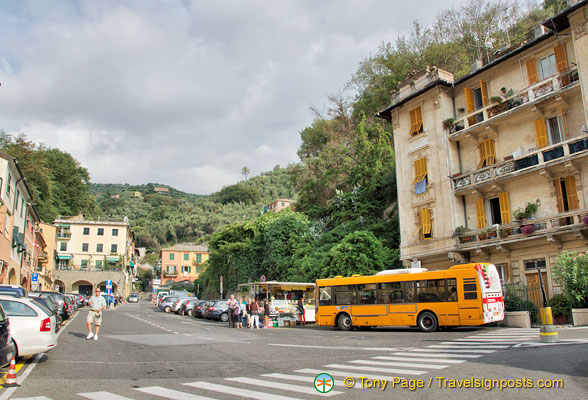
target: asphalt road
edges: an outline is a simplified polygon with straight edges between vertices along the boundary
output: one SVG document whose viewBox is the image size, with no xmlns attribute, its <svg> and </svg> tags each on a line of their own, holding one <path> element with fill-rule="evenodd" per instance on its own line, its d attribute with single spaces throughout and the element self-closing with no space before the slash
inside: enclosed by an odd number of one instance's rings
<svg viewBox="0 0 588 400">
<path fill-rule="evenodd" d="M 18 373 L 22 386 L 17 389 L 1 389 L 0 399 L 102 399 L 106 400 L 157 399 L 193 400 L 246 398 L 274 400 L 315 398 L 322 395 L 345 399 L 381 399 L 393 397 L 416 399 L 442 396 L 449 399 L 496 398 L 536 399 L 563 396 L 567 399 L 586 399 L 588 395 L 588 329 L 564 329 L 559 332 L 565 344 L 537 346 L 538 330 L 495 328 L 458 329 L 425 334 L 413 329 L 403 328 L 343 332 L 333 329 L 312 326 L 272 329 L 229 329 L 225 324 L 159 312 L 147 300 L 136 304 L 127 304 L 106 312 L 98 341 L 85 340 L 87 310 L 82 310 L 63 329 L 56 349 L 36 360 L 32 359 Z M 537 385 L 539 379 L 559 379 L 554 383 L 564 388 L 494 388 L 490 390 L 466 387 L 477 383 L 487 386 L 493 382 L 481 379 L 496 379 L 495 385 L 531 385 Z M 326 371 L 334 378 L 334 388 L 326 394 L 318 393 L 314 387 L 315 376 Z M 347 388 L 343 383 L 346 377 L 355 379 L 355 387 Z"/>
</svg>

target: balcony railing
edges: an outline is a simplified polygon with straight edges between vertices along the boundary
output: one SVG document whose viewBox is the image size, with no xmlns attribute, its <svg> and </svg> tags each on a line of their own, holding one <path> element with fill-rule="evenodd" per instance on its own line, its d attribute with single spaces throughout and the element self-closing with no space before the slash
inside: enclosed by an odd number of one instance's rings
<svg viewBox="0 0 588 400">
<path fill-rule="evenodd" d="M 466 231 L 461 233 L 457 236 L 458 246 L 461 249 L 483 247 L 490 245 L 496 245 L 523 240 L 527 238 L 548 236 L 573 231 L 577 231 L 588 230 L 588 209 L 574 210 L 554 215 L 547 217 L 523 221 L 516 221 L 513 223 L 500 225 L 498 228 L 486 228 Z"/>
<path fill-rule="evenodd" d="M 577 67 L 560 74 L 552 76 L 520 90 L 500 104 L 491 104 L 470 113 L 455 121 L 450 131 L 450 137 L 458 136 L 459 132 L 463 133 L 467 130 L 482 122 L 492 119 L 506 112 L 519 107 L 536 101 L 549 94 L 564 88 L 579 80 Z"/>
<path fill-rule="evenodd" d="M 72 232 L 68 231 L 57 232 L 57 238 L 60 239 L 70 239 L 71 237 L 71 233 Z"/>
<path fill-rule="evenodd" d="M 455 192 L 460 192 L 465 190 L 469 190 L 478 185 L 484 185 L 496 180 L 505 178 L 517 171 L 529 169 L 529 171 L 534 170 L 530 167 L 538 166 L 539 168 L 557 161 L 558 162 L 578 157 L 578 155 L 588 150 L 588 136 L 582 136 L 573 138 L 542 149 L 536 150 L 526 155 L 499 163 L 470 172 L 453 177 Z"/>
</svg>

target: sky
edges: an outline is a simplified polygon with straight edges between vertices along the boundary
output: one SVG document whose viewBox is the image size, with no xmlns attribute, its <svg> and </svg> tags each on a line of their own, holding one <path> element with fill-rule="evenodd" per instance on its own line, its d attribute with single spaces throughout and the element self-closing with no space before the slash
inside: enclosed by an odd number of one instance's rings
<svg viewBox="0 0 588 400">
<path fill-rule="evenodd" d="M 334 0 L 211 0 L 207 1 L 169 0 L 103 0 L 97 1 L 3 0 L 0 4 L 0 129 L 12 135 L 24 133 L 30 140 L 71 153 L 90 173 L 92 182 L 141 184 L 150 182 L 166 184 L 187 192 L 208 194 L 243 179 L 242 167 L 250 168 L 251 176 L 299 161 L 296 153 L 300 145 L 300 131 L 312 123 L 313 117 L 310 107 L 325 109 L 329 94 L 340 94 L 362 60 L 376 52 L 381 42 L 395 42 L 397 35 L 411 33 L 413 20 L 429 26 L 440 11 L 461 5 L 462 1 Z"/>
</svg>

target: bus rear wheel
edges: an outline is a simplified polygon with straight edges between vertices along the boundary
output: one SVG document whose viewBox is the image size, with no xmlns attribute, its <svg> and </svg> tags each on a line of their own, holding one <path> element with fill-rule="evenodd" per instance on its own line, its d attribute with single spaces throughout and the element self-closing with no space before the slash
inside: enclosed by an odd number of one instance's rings
<svg viewBox="0 0 588 400">
<path fill-rule="evenodd" d="M 436 331 L 438 327 L 438 323 L 437 318 L 432 312 L 426 311 L 420 314 L 417 321 L 418 326 L 421 331 L 426 332 L 432 332 Z"/>
<path fill-rule="evenodd" d="M 353 329 L 353 325 L 351 317 L 347 314 L 343 314 L 339 317 L 338 322 L 338 326 L 340 330 L 347 331 Z"/>
</svg>

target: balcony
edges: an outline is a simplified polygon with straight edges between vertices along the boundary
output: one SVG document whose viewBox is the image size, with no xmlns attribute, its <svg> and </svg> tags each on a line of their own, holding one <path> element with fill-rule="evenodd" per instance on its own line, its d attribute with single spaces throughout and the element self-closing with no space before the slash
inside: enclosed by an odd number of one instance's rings
<svg viewBox="0 0 588 400">
<path fill-rule="evenodd" d="M 543 218 L 524 221 L 517 221 L 513 223 L 501 225 L 498 229 L 490 228 L 486 228 L 466 231 L 459 234 L 456 239 L 458 250 L 476 250 L 486 247 L 495 246 L 502 249 L 507 247 L 510 243 L 539 238 L 546 238 L 547 242 L 552 243 L 559 243 L 557 236 L 567 233 L 574 233 L 577 239 L 588 240 L 588 209 L 582 210 L 575 210 Z"/>
<path fill-rule="evenodd" d="M 539 150 L 534 151 L 522 156 L 473 171 L 455 176 L 453 178 L 455 194 L 460 194 L 464 195 L 469 191 L 500 181 L 532 172 L 558 164 L 584 157 L 588 155 L 588 136 L 582 136 L 573 138 Z"/>
<path fill-rule="evenodd" d="M 70 239 L 71 237 L 71 231 L 61 231 L 57 233 L 57 238 L 60 239 Z"/>
<path fill-rule="evenodd" d="M 520 90 L 516 92 L 504 102 L 499 104 L 492 103 L 484 107 L 474 111 L 454 121 L 453 126 L 450 130 L 449 135 L 449 140 L 455 140 L 464 135 L 475 133 L 478 129 L 482 129 L 492 123 L 497 122 L 501 119 L 521 109 L 526 106 L 530 106 L 548 98 L 554 96 L 563 91 L 578 86 L 579 77 L 577 67 L 560 74 L 552 76 Z"/>
</svg>

